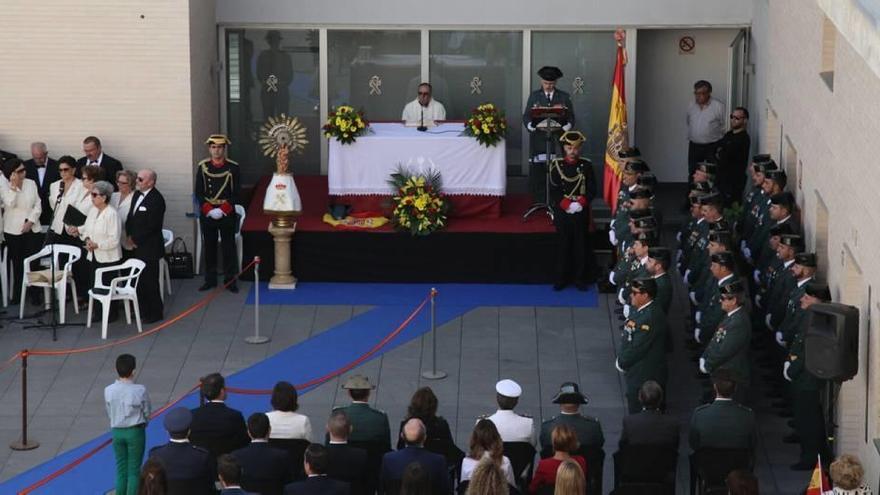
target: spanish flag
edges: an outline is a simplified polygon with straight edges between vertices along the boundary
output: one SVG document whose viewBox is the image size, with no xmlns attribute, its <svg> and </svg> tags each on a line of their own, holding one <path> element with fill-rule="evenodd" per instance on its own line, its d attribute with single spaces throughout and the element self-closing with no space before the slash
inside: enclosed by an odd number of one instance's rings
<svg viewBox="0 0 880 495">
<path fill-rule="evenodd" d="M 820 456 L 814 469 L 808 486 L 804 495 L 823 495 L 832 493 L 829 481 L 827 479 L 822 469 Z"/>
<path fill-rule="evenodd" d="M 619 157 L 620 151 L 628 147 L 627 114 L 625 95 L 625 78 L 624 69 L 627 62 L 626 52 L 624 46 L 624 30 L 619 30 L 614 34 L 617 41 L 617 48 L 616 63 L 613 78 L 605 158 L 603 196 L 606 202 L 610 206 L 613 216 L 617 207 L 617 198 L 620 187 L 623 163 Z"/>
</svg>

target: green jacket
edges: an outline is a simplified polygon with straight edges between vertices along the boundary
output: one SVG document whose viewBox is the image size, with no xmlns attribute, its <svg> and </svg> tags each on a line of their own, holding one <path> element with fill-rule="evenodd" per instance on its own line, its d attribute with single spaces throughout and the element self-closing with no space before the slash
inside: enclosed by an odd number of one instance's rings
<svg viewBox="0 0 880 495">
<path fill-rule="evenodd" d="M 806 282 L 799 287 L 797 285 L 792 289 L 787 302 L 782 322 L 776 330 L 782 332 L 783 339 L 790 347 L 796 335 L 800 332 L 806 316 L 806 311 L 801 308 L 800 301 L 805 293 L 806 287 Z"/>
<path fill-rule="evenodd" d="M 773 283 L 769 289 L 768 294 L 766 307 L 767 311 L 771 316 L 771 323 L 774 329 L 778 328 L 781 324 L 784 318 L 786 306 L 791 293 L 796 287 L 796 280 L 790 269 L 791 265 L 787 267 L 783 267 L 781 272 L 774 278 Z"/>
<path fill-rule="evenodd" d="M 720 369 L 727 369 L 733 374 L 738 384 L 748 385 L 750 380 L 750 369 L 749 352 L 752 332 L 750 319 L 747 311 L 743 306 L 730 315 L 726 315 L 719 325 L 702 356 L 705 361 L 705 369 L 710 374 Z"/>
<path fill-rule="evenodd" d="M 729 399 L 717 399 L 711 403 L 703 405 L 695 409 L 690 423 L 689 444 L 693 452 L 705 448 L 754 449 L 756 444 L 756 425 L 754 412 L 749 408 Z"/>
<path fill-rule="evenodd" d="M 655 300 L 663 310 L 664 314 L 669 315 L 669 312 L 671 305 L 673 293 L 673 288 L 671 278 L 667 272 L 654 278 L 657 285 L 657 293 Z"/>
<path fill-rule="evenodd" d="M 789 354 L 787 360 L 790 364 L 787 371 L 787 375 L 791 380 L 791 387 L 793 391 L 816 391 L 824 384 L 824 380 L 817 377 L 807 370 L 805 366 L 805 354 L 804 333 L 799 333 L 791 343 Z"/>
<path fill-rule="evenodd" d="M 367 403 L 354 402 L 349 405 L 333 409 L 336 410 L 341 410 L 346 413 L 352 426 L 352 430 L 350 435 L 349 440 L 355 442 L 373 442 L 387 447 L 388 452 L 391 450 L 391 442 L 389 421 L 386 413 L 371 407 Z"/>
<path fill-rule="evenodd" d="M 624 370 L 629 393 L 639 389 L 646 380 L 654 380 L 665 386 L 667 375 L 666 346 L 666 334 L 668 330 L 666 316 L 655 300 L 629 314 L 630 318 L 625 323 L 621 349 L 618 355 L 618 366 Z"/>
<path fill-rule="evenodd" d="M 743 223 L 742 238 L 748 240 L 750 239 L 759 220 L 761 211 L 761 205 L 767 202 L 768 198 L 761 188 L 757 188 L 750 198 L 747 198 L 747 202 L 744 207 L 743 214 L 744 219 Z"/>
<path fill-rule="evenodd" d="M 577 433 L 580 446 L 582 447 L 602 448 L 605 441 L 601 425 L 598 419 L 594 417 L 586 416 L 579 414 L 560 414 L 542 423 L 540 433 L 540 440 L 542 451 L 548 450 L 552 453 L 552 432 L 554 427 L 558 425 L 565 424 L 572 427 Z"/>
</svg>

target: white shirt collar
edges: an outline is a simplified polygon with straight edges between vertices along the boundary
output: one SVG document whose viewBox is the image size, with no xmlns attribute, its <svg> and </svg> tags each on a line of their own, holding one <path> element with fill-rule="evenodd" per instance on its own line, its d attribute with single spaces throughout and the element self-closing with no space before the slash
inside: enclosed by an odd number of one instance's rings
<svg viewBox="0 0 880 495">
<path fill-rule="evenodd" d="M 777 220 L 777 225 L 780 225 L 788 221 L 791 217 L 791 215 L 789 215 L 784 218 L 778 221 Z"/>
<path fill-rule="evenodd" d="M 650 301 L 638 308 L 637 307 L 637 311 L 640 311 L 647 307 L 655 301 L 652 300 Z"/>
<path fill-rule="evenodd" d="M 801 281 L 798 281 L 797 283 L 797 287 L 801 287 L 808 282 L 814 278 L 811 276 L 810 276 Z"/>
<path fill-rule="evenodd" d="M 733 277 L 733 274 L 729 274 L 718 281 L 718 286 L 720 287 L 724 281 L 725 281 Z"/>
<path fill-rule="evenodd" d="M 784 267 L 787 268 L 789 267 L 794 263 L 794 259 L 790 259 L 792 260 L 786 261 L 784 263 Z"/>
<path fill-rule="evenodd" d="M 331 440 L 330 439 L 329 444 L 334 445 L 347 445 L 348 443 L 348 441 L 337 441 Z"/>
<path fill-rule="evenodd" d="M 740 306 L 727 313 L 727 316 L 731 316 L 737 312 L 741 309 L 742 309 L 742 306 Z"/>
<path fill-rule="evenodd" d="M 637 183 L 628 187 L 628 191 L 631 192 L 639 185 Z"/>
<path fill-rule="evenodd" d="M 97 158 L 96 160 L 87 160 L 86 166 L 87 165 L 89 165 L 93 163 L 97 163 L 99 165 L 101 164 L 104 156 L 103 152 L 101 152 Z"/>
<path fill-rule="evenodd" d="M 641 265 L 645 265 L 648 259 L 648 255 L 645 255 L 645 256 L 639 259 L 639 261 Z"/>
<path fill-rule="evenodd" d="M 705 218 L 701 216 L 697 221 L 697 224 L 699 224 L 705 221 Z"/>
<path fill-rule="evenodd" d="M 268 439 L 263 439 L 259 438 L 257 439 L 253 439 L 252 438 L 251 443 L 268 443 Z"/>
<path fill-rule="evenodd" d="M 719 402 L 723 401 L 728 402 L 733 400 L 732 398 L 718 397 L 717 396 L 714 400 L 715 402 Z"/>
<path fill-rule="evenodd" d="M 189 443 L 189 439 L 179 439 L 169 438 L 169 441 L 172 443 L 178 443 L 180 444 L 185 443 Z"/>
<path fill-rule="evenodd" d="M 664 274 L 665 276 L 667 272 L 664 271 L 663 273 L 656 274 L 651 277 L 655 279 L 656 279 L 663 276 Z"/>
</svg>

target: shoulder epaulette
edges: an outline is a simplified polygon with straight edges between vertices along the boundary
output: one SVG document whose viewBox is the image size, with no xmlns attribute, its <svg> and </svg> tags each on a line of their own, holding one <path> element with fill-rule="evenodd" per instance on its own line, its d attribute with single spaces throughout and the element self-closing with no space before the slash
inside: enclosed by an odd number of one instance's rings
<svg viewBox="0 0 880 495">
<path fill-rule="evenodd" d="M 211 160 L 211 158 L 206 158 L 198 162 L 198 165 L 201 166 L 201 165 L 209 163 Z"/>
<path fill-rule="evenodd" d="M 239 165 L 238 162 L 235 161 L 228 158 L 227 157 L 226 161 L 231 164 L 238 166 Z"/>
</svg>

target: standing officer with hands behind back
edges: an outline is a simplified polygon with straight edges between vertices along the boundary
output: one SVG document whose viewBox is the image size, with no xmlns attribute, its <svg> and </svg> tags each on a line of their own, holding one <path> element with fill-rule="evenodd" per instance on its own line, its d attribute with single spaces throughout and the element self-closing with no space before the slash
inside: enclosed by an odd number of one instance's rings
<svg viewBox="0 0 880 495">
<path fill-rule="evenodd" d="M 211 156 L 199 162 L 197 166 L 195 181 L 195 196 L 200 206 L 201 215 L 199 219 L 205 248 L 205 280 L 199 291 L 205 291 L 217 286 L 217 242 L 219 234 L 224 265 L 224 283 L 233 282 L 227 287 L 231 292 L 237 293 L 238 289 L 233 277 L 237 274 L 238 264 L 235 237 L 238 219 L 234 208 L 239 196 L 240 184 L 239 165 L 226 157 L 227 146 L 232 144 L 225 135 L 213 134 L 206 141 Z"/>
</svg>

